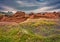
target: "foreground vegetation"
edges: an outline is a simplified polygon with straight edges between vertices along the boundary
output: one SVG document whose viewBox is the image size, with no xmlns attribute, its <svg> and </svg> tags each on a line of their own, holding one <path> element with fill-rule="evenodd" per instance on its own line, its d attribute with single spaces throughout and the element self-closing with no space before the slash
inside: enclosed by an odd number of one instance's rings
<svg viewBox="0 0 60 42">
<path fill-rule="evenodd" d="M 26 22 L 20 23 L 16 25 L 10 25 L 8 24 L 4 25 L 0 25 L 0 42 L 60 42 L 60 23 L 59 25 L 60 22 L 58 21 L 56 21 L 52 20 L 54 21 L 48 20 L 39 20 L 41 21 L 31 22 Z"/>
</svg>

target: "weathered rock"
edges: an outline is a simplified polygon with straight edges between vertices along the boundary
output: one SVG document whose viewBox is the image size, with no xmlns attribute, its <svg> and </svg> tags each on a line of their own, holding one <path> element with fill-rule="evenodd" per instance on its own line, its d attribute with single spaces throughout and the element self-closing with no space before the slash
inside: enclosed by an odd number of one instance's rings
<svg viewBox="0 0 60 42">
<path fill-rule="evenodd" d="M 37 18 L 46 18 L 51 19 L 60 18 L 60 12 L 50 12 L 38 13 L 33 13 L 27 14 L 24 12 L 18 11 L 14 14 L 10 15 L 0 15 L 0 22 L 22 22 L 28 19 L 28 18 L 32 19 Z"/>
</svg>

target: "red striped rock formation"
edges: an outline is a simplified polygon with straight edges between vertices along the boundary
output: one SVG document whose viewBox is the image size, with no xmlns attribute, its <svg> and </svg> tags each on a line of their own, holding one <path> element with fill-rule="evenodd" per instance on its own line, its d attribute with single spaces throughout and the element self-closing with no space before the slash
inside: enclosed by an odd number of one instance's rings
<svg viewBox="0 0 60 42">
<path fill-rule="evenodd" d="M 47 19 L 51 18 L 50 19 L 60 18 L 60 12 L 51 12 L 39 13 L 33 13 L 27 14 L 24 12 L 18 11 L 14 14 L 10 15 L 1 15 L 0 18 L 0 22 L 22 22 L 28 19 L 28 18 L 32 19 L 39 18 L 49 18 Z"/>
</svg>

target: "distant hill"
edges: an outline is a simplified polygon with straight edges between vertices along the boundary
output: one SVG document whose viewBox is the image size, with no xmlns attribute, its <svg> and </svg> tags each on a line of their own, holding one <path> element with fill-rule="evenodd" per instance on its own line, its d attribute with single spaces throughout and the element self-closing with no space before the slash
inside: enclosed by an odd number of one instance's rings
<svg viewBox="0 0 60 42">
<path fill-rule="evenodd" d="M 37 19 L 42 18 L 53 19 L 60 18 L 60 12 L 49 12 L 39 13 L 35 13 L 25 14 L 27 13 L 20 11 L 18 11 L 14 14 L 11 13 L 13 12 L 6 12 L 8 13 L 0 12 L 0 14 L 1 16 L 0 17 L 0 22 L 22 22 L 28 19 L 35 19 L 36 18 Z M 1 15 L 1 14 L 5 14 L 3 15 Z M 10 14 L 12 15 L 7 15 Z"/>
<path fill-rule="evenodd" d="M 0 10 L 0 14 L 4 14 L 9 15 L 14 13 L 12 12 L 8 12 L 10 11 L 6 12 L 1 12 Z"/>
</svg>

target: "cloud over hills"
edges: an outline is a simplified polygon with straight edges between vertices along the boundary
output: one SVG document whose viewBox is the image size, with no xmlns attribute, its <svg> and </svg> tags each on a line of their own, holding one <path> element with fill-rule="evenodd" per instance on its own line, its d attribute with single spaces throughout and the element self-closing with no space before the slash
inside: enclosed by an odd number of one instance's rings
<svg viewBox="0 0 60 42">
<path fill-rule="evenodd" d="M 32 12 L 30 11 L 34 12 L 38 12 L 49 11 L 60 11 L 60 0 L 0 0 L 0 11 L 19 11 L 17 10 L 28 12 Z"/>
</svg>

